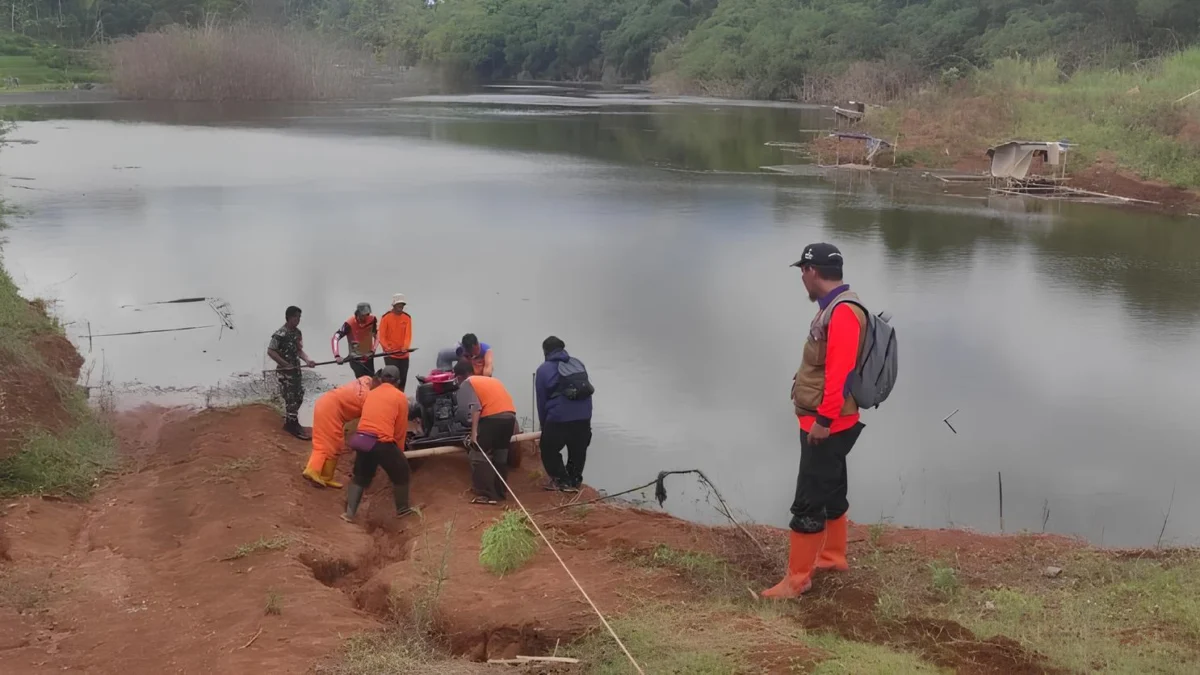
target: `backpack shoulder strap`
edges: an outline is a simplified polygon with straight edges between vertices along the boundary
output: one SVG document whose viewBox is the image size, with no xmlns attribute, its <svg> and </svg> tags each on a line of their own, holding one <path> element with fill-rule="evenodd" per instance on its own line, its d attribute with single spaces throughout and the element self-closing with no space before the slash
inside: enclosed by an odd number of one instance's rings
<svg viewBox="0 0 1200 675">
<path fill-rule="evenodd" d="M 864 348 L 866 347 L 871 325 L 871 315 L 869 311 L 861 301 L 855 298 L 850 298 L 842 296 L 835 300 L 831 307 L 829 315 L 831 321 L 833 312 L 840 304 L 848 304 L 859 320 L 860 326 L 860 332 L 857 359 L 860 367 L 864 357 Z"/>
</svg>

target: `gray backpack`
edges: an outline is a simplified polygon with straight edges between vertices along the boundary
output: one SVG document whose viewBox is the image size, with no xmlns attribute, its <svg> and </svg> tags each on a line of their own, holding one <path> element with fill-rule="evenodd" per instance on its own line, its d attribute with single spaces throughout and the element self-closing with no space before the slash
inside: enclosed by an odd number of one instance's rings
<svg viewBox="0 0 1200 675">
<path fill-rule="evenodd" d="M 847 302 L 860 307 L 866 317 L 866 325 L 861 340 L 862 344 L 855 370 L 851 375 L 850 391 L 860 408 L 877 408 L 890 394 L 895 384 L 898 368 L 898 349 L 895 332 L 890 324 L 891 314 L 883 311 L 874 316 L 862 303 L 847 299 L 835 303 Z"/>
<path fill-rule="evenodd" d="M 570 357 L 566 362 L 558 361 L 557 368 L 559 377 L 554 392 L 551 393 L 551 397 L 562 396 L 572 401 L 590 398 L 594 392 L 594 386 L 591 384 L 584 364 L 576 358 Z"/>
</svg>

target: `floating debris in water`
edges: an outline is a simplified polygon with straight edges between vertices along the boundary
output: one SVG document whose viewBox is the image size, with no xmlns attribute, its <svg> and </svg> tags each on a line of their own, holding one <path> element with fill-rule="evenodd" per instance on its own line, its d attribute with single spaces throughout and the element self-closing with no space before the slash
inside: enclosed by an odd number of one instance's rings
<svg viewBox="0 0 1200 675">
<path fill-rule="evenodd" d="M 206 303 L 216 314 L 220 320 L 223 328 L 233 330 L 235 326 L 233 322 L 233 311 L 229 302 L 221 298 L 215 297 L 189 297 L 163 301 L 159 301 L 146 303 L 121 305 L 121 309 L 134 308 L 134 311 L 140 311 L 139 307 L 146 307 L 164 305 L 200 303 Z"/>
</svg>

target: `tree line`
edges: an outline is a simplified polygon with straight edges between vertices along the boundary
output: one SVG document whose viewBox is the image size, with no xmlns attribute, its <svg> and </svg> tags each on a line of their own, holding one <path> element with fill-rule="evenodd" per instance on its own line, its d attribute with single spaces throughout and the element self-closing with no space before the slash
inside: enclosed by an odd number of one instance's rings
<svg viewBox="0 0 1200 675">
<path fill-rule="evenodd" d="M 999 58 L 1055 55 L 1066 72 L 1087 65 L 1124 65 L 1191 45 L 1200 33 L 1200 3 L 1196 0 L 10 0 L 10 31 L 71 44 L 138 33 L 172 24 L 196 25 L 213 20 L 249 19 L 301 26 L 386 51 L 405 64 L 435 64 L 485 78 L 600 79 L 629 83 L 667 74 L 693 83 L 737 83 L 753 96 L 788 96 L 809 77 L 838 74 L 857 61 L 887 64 L 896 70 L 937 76 L 982 67 Z"/>
</svg>

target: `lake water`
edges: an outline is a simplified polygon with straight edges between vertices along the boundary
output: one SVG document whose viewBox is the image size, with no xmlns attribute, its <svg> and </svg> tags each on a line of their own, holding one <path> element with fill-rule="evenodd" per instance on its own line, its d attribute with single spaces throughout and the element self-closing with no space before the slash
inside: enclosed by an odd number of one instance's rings
<svg viewBox="0 0 1200 675">
<path fill-rule="evenodd" d="M 870 307 L 892 311 L 902 354 L 900 382 L 888 403 L 864 416 L 867 428 L 850 458 L 852 519 L 999 531 L 998 473 L 1004 477 L 1004 529 L 1075 533 L 1109 545 L 1155 545 L 1174 491 L 1164 542 L 1200 541 L 1200 494 L 1190 481 L 1200 474 L 1200 226 L 1200 221 L 1091 206 L 945 196 L 933 184 L 857 174 L 770 176 L 758 167 L 805 161 L 782 146 L 824 122 L 821 110 L 680 101 L 665 105 L 617 95 L 550 107 L 539 97 L 497 91 L 485 97 L 429 99 L 370 105 L 245 106 L 106 104 L 12 110 L 27 119 L 9 136 L 38 143 L 7 146 L 0 155 L 0 194 L 23 212 L 6 235 L 5 264 L 27 294 L 55 298 L 70 335 L 88 352 L 86 335 L 219 324 L 206 304 L 145 305 L 194 295 L 225 299 L 236 327 L 93 339 L 89 357 L 133 399 L 176 400 L 265 367 L 264 345 L 290 303 L 300 305 L 309 354 L 329 359 L 329 337 L 361 300 L 383 311 L 392 293 L 405 292 L 414 321 L 414 372 L 427 371 L 437 350 L 471 331 L 496 348 L 497 375 L 509 385 L 524 415 L 530 415 L 530 381 L 544 336 L 556 334 L 588 365 L 596 385 L 596 435 L 585 478 L 611 492 L 649 481 L 662 469 L 702 468 L 741 514 L 760 522 L 786 526 L 800 452 L 788 391 L 813 309 L 791 264 L 810 241 L 834 241 L 845 254 L 847 279 Z M 686 517 L 718 520 L 690 478 L 670 478 L 668 508 Z M 349 367 L 320 368 L 329 385 L 350 379 Z"/>
</svg>

